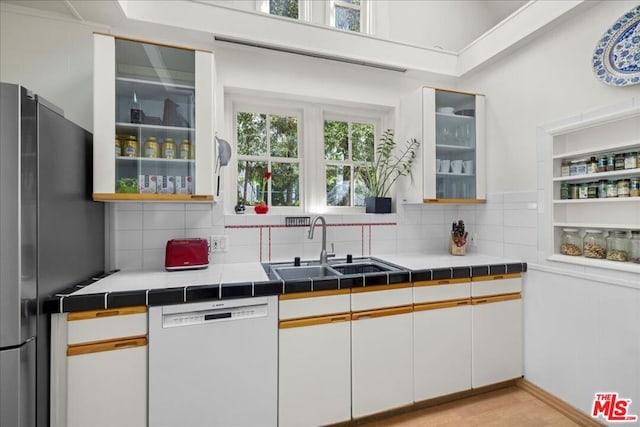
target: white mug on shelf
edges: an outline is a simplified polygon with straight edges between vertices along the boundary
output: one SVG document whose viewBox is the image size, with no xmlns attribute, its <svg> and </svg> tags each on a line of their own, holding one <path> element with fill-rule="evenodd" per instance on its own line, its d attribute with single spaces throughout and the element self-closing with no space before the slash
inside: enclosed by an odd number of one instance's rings
<svg viewBox="0 0 640 427">
<path fill-rule="evenodd" d="M 452 173 L 457 174 L 462 174 L 463 162 L 462 160 L 452 160 L 451 163 L 451 169 Z"/>
<path fill-rule="evenodd" d="M 463 162 L 463 165 L 464 173 L 470 175 L 474 173 L 474 161 L 472 160 L 467 160 Z"/>
<path fill-rule="evenodd" d="M 439 172 L 442 173 L 449 173 L 450 165 L 450 160 L 443 159 L 440 161 L 440 165 Z"/>
</svg>

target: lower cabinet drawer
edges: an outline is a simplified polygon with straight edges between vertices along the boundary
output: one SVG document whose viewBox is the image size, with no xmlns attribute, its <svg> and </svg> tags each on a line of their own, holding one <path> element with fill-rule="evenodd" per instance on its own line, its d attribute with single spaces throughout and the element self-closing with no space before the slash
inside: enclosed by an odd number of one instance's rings
<svg viewBox="0 0 640 427">
<path fill-rule="evenodd" d="M 67 343 L 71 345 L 83 343 L 87 343 L 130 337 L 141 336 L 147 334 L 147 309 L 144 305 L 139 307 L 130 307 L 69 313 L 67 315 Z"/>
</svg>

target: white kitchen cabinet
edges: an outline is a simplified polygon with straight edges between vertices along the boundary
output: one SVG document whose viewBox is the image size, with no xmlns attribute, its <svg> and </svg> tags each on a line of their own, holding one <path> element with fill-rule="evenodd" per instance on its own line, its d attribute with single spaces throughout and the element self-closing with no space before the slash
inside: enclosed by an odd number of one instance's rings
<svg viewBox="0 0 640 427">
<path fill-rule="evenodd" d="M 147 341 L 145 337 L 100 343 L 75 346 L 68 350 L 68 365 L 67 426 L 72 427 L 91 426 L 95 427 L 128 426 L 136 426 L 143 427 L 147 425 Z"/>
<path fill-rule="evenodd" d="M 52 315 L 51 346 L 51 426 L 147 426 L 147 318 L 146 307 L 128 307 L 125 308 L 56 314 Z"/>
<path fill-rule="evenodd" d="M 607 260 L 605 253 L 598 250 L 591 251 L 590 256 L 584 256 L 582 247 L 563 251 L 561 239 L 564 228 L 577 229 L 581 239 L 588 229 L 602 231 L 604 236 L 613 231 L 639 230 L 640 200 L 639 192 L 640 168 L 638 157 L 640 150 L 640 106 L 632 101 L 576 115 L 569 119 L 549 124 L 539 129 L 537 142 L 544 147 L 544 158 L 538 158 L 544 162 L 545 205 L 550 207 L 546 211 L 546 251 L 550 260 L 593 267 L 640 273 L 640 263 Z M 604 160 L 595 171 L 589 167 L 580 167 L 580 160 L 590 163 L 592 158 L 597 162 Z M 618 184 L 624 180 L 629 188 L 623 197 L 618 194 Z M 604 193 L 599 191 L 600 184 L 613 184 L 613 191 Z M 615 155 L 622 155 L 622 164 L 615 165 Z M 581 185 L 585 189 L 587 198 L 579 198 Z M 625 162 L 624 155 L 635 153 L 636 161 L 631 160 L 631 155 Z M 597 187 L 591 193 L 586 189 L 590 186 Z M 564 164 L 566 173 L 561 173 Z M 609 164 L 610 156 L 614 162 Z"/>
<path fill-rule="evenodd" d="M 393 288 L 399 285 L 373 286 L 375 290 L 364 288 L 352 289 L 352 307 L 362 307 L 361 298 L 367 301 L 368 310 L 352 312 L 351 333 L 352 373 L 352 417 L 356 418 L 411 404 L 413 400 L 413 338 L 412 334 L 413 318 L 413 309 L 411 305 L 411 288 L 403 285 L 393 290 L 382 290 L 378 288 Z M 404 305 L 388 308 L 389 300 L 401 301 Z M 389 292 L 396 293 L 395 297 L 386 298 Z"/>
<path fill-rule="evenodd" d="M 101 201 L 134 200 L 205 201 L 212 200 L 213 186 L 214 133 L 213 128 L 213 94 L 214 60 L 211 52 L 157 44 L 100 34 L 94 34 L 94 122 L 93 159 L 94 163 L 93 198 Z"/>
<path fill-rule="evenodd" d="M 476 388 L 520 377 L 523 375 L 523 338 L 522 301 L 520 292 L 522 287 L 522 279 L 520 273 L 489 276 L 473 278 L 471 290 L 472 298 L 472 387 Z"/>
<path fill-rule="evenodd" d="M 414 283 L 413 350 L 414 401 L 419 401 L 471 389 L 471 319 L 470 278 L 419 282 Z"/>
<path fill-rule="evenodd" d="M 351 420 L 351 334 L 349 304 L 349 290 L 315 292 L 316 296 L 307 293 L 282 295 L 280 301 L 278 392 L 279 415 L 279 427 L 291 426 L 296 427 L 325 425 Z"/>
<path fill-rule="evenodd" d="M 483 95 L 426 87 L 422 87 L 400 101 L 398 140 L 404 140 L 414 137 L 421 141 L 420 152 L 413 171 L 414 179 L 403 179 L 398 186 L 399 201 L 408 203 L 483 203 L 486 198 L 485 123 L 485 99 Z"/>
</svg>

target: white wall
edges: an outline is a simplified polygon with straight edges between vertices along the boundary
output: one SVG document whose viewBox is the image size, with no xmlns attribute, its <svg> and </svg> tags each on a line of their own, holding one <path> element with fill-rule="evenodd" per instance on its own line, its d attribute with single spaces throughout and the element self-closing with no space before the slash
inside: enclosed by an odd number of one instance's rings
<svg viewBox="0 0 640 427">
<path fill-rule="evenodd" d="M 591 67 L 591 58 L 597 42 L 606 30 L 624 13 L 639 3 L 635 1 L 605 1 L 580 13 L 533 41 L 521 47 L 502 59 L 461 80 L 460 87 L 487 95 L 487 187 L 489 192 L 518 191 L 533 191 L 536 187 L 536 125 L 600 106 L 613 104 L 640 94 L 640 85 L 621 88 L 605 85 L 595 77 Z"/>
</svg>

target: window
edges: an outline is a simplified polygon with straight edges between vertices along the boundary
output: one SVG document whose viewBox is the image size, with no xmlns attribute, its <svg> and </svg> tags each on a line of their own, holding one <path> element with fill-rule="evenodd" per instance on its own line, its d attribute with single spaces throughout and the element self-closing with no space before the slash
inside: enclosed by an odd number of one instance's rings
<svg viewBox="0 0 640 427">
<path fill-rule="evenodd" d="M 265 202 L 271 206 L 300 206 L 300 167 L 299 144 L 299 118 L 297 114 L 275 114 L 262 112 L 240 111 L 236 115 L 237 149 L 238 154 L 237 175 L 237 201 L 246 205 L 254 205 L 260 202 Z M 267 171 L 271 173 L 270 179 L 266 178 Z"/>
<path fill-rule="evenodd" d="M 330 26 L 341 29 L 357 32 L 370 33 L 370 23 L 368 9 L 368 0 L 331 0 L 329 4 L 329 18 Z"/>
<path fill-rule="evenodd" d="M 225 208 L 230 209 L 238 203 L 251 206 L 263 201 L 269 205 L 271 212 L 280 214 L 319 213 L 360 213 L 364 211 L 364 199 L 367 195 L 366 174 L 364 180 L 358 173 L 359 169 L 372 165 L 375 157 L 375 145 L 380 139 L 381 129 L 388 127 L 386 122 L 393 118 L 393 108 L 349 103 L 326 104 L 284 96 L 240 91 L 226 97 L 226 109 L 229 119 L 229 127 L 234 129 L 236 153 L 232 160 L 237 163 L 232 169 L 233 176 L 226 188 L 233 196 Z M 272 173 L 269 180 L 264 179 L 267 172 Z"/>
<path fill-rule="evenodd" d="M 311 6 L 308 0 L 257 0 L 257 10 L 272 15 L 280 16 L 288 18 L 297 19 L 308 21 L 311 21 L 310 13 L 311 11 Z"/>
<path fill-rule="evenodd" d="M 359 173 L 359 169 L 372 164 L 374 157 L 375 126 L 371 123 L 364 123 L 325 119 L 324 124 L 324 146 L 326 197 L 326 206 L 364 206 L 364 199 L 367 195 L 367 187 Z"/>
</svg>

